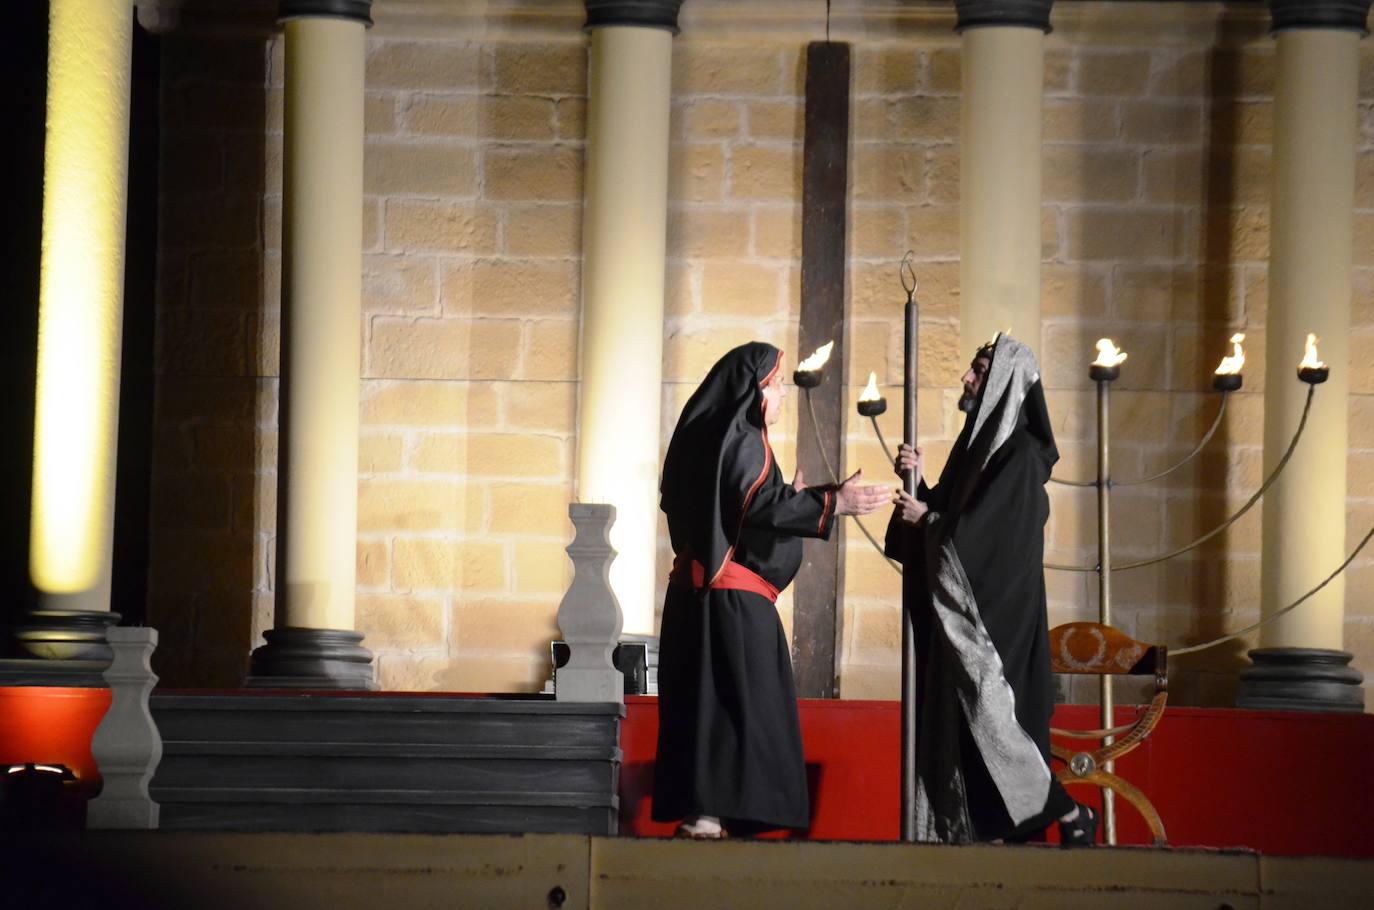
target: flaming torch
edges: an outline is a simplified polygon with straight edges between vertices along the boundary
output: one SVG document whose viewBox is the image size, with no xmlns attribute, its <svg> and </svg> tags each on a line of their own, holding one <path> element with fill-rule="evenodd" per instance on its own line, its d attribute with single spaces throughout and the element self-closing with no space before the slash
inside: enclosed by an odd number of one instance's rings
<svg viewBox="0 0 1374 910">
<path fill-rule="evenodd" d="M 1119 377 L 1120 370 L 1120 364 L 1127 359 L 1127 354 L 1116 347 L 1113 341 L 1108 338 L 1101 338 L 1095 343 L 1098 354 L 1097 358 L 1090 364 L 1090 378 L 1096 381 L 1112 381 Z"/>
<path fill-rule="evenodd" d="M 1216 390 L 1224 392 L 1238 391 L 1241 387 L 1243 378 L 1241 372 L 1245 362 L 1245 356 L 1242 346 L 1245 337 L 1245 333 L 1235 333 L 1230 337 L 1230 342 L 1233 346 L 1233 352 L 1229 355 L 1223 357 L 1214 374 L 1213 385 Z"/>
<path fill-rule="evenodd" d="M 890 462 L 894 459 L 876 418 L 887 410 L 887 400 L 878 390 L 875 372 L 870 372 L 868 382 L 857 402 L 857 408 L 859 415 L 870 419 L 882 450 Z"/>
<path fill-rule="evenodd" d="M 794 383 L 801 388 L 813 388 L 819 385 L 822 379 L 821 372 L 829 358 L 834 345 L 833 340 L 821 346 L 799 363 L 793 374 Z"/>
<path fill-rule="evenodd" d="M 1314 386 L 1325 382 L 1329 376 L 1329 366 L 1318 358 L 1317 347 L 1318 337 L 1310 333 L 1306 337 L 1304 356 L 1298 367 L 1298 376 L 1301 380 Z"/>
<path fill-rule="evenodd" d="M 876 372 L 870 372 L 868 381 L 857 403 L 858 413 L 862 416 L 873 418 L 882 414 L 886 411 L 887 405 L 886 399 L 879 392 L 876 382 Z"/>
</svg>

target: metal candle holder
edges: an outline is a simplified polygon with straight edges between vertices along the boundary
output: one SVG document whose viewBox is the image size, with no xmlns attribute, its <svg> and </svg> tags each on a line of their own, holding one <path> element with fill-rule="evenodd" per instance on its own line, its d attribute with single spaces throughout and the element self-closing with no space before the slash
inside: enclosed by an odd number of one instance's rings
<svg viewBox="0 0 1374 910">
<path fill-rule="evenodd" d="M 1185 546 L 1153 558 L 1120 564 L 1111 562 L 1110 521 L 1111 490 L 1114 486 L 1146 483 L 1167 476 L 1193 460 L 1211 438 L 1221 421 L 1229 394 L 1240 389 L 1243 379 L 1239 372 L 1214 375 L 1213 386 L 1222 395 L 1216 418 L 1200 442 L 1180 461 L 1158 473 L 1135 481 L 1113 482 L 1110 469 L 1110 384 L 1120 376 L 1120 367 L 1093 363 L 1089 369 L 1089 377 L 1097 385 L 1097 479 L 1091 482 L 1067 481 L 1052 477 L 1050 481 L 1067 485 L 1096 487 L 1098 494 L 1098 558 L 1096 566 L 1069 566 L 1047 563 L 1045 568 L 1064 571 L 1096 571 L 1099 579 L 1099 621 L 1106 626 L 1112 623 L 1112 571 L 1133 569 L 1164 562 L 1196 548 L 1234 523 L 1258 501 L 1286 467 L 1305 429 L 1316 385 L 1326 380 L 1330 370 L 1324 367 L 1300 367 L 1298 376 L 1310 386 L 1299 425 L 1283 456 L 1261 486 L 1243 506 L 1220 525 Z M 1114 701 L 1111 676 L 1103 675 L 1100 679 L 1101 727 L 1108 732 L 1103 738 L 1104 747 L 1112 742 L 1114 730 Z M 1104 839 L 1107 844 L 1116 844 L 1116 821 L 1113 791 L 1103 788 L 1102 793 Z M 1103 769 L 1111 773 L 1113 762 L 1107 762 Z"/>
<path fill-rule="evenodd" d="M 1213 386 L 1222 396 L 1213 422 L 1198 444 L 1181 460 L 1156 474 L 1130 481 L 1113 481 L 1110 469 L 1110 385 L 1120 374 L 1120 368 L 1093 364 L 1088 375 L 1097 384 L 1098 446 L 1098 468 L 1096 481 L 1068 481 L 1056 477 L 1050 480 L 1064 485 L 1096 487 L 1098 494 L 1098 561 L 1094 566 L 1070 566 L 1048 563 L 1045 568 L 1064 571 L 1095 571 L 1099 578 L 1099 621 L 1110 626 L 1112 620 L 1112 571 L 1133 569 L 1165 562 L 1198 547 L 1227 528 L 1253 507 L 1286 467 L 1305 429 L 1315 385 L 1326 377 L 1317 380 L 1318 370 L 1300 371 L 1300 378 L 1309 383 L 1309 391 L 1299 425 L 1285 453 L 1263 484 L 1243 506 L 1221 524 L 1185 546 L 1149 559 L 1116 564 L 1111 561 L 1110 522 L 1111 489 L 1116 486 L 1136 485 L 1154 481 L 1170 474 L 1192 461 L 1212 438 L 1224 415 L 1229 394 L 1240 389 L 1243 379 L 1240 372 L 1214 375 Z M 1104 675 L 1100 681 L 1101 724 L 1103 730 L 1111 731 L 1104 736 L 1104 745 L 1110 744 L 1115 732 L 1112 678 Z M 1116 844 L 1116 822 L 1113 792 L 1104 788 L 1102 792 L 1104 839 L 1108 844 Z"/>
<path fill-rule="evenodd" d="M 1316 387 L 1329 378 L 1329 366 L 1315 361 L 1314 337 L 1308 336 L 1308 356 L 1298 368 L 1296 377 L 1309 386 L 1300 421 L 1282 457 L 1252 496 L 1238 510 L 1215 527 L 1184 546 L 1147 559 L 1117 563 L 1110 559 L 1111 492 L 1114 487 L 1147 484 L 1168 476 L 1193 461 L 1213 438 L 1224 416 L 1230 394 L 1242 388 L 1243 378 L 1239 371 L 1215 374 L 1211 386 L 1220 393 L 1219 407 L 1210 426 L 1192 450 L 1179 461 L 1154 474 L 1121 482 L 1110 477 L 1110 386 L 1121 374 L 1120 364 L 1096 363 L 1089 366 L 1089 377 L 1097 387 L 1097 477 L 1087 482 L 1050 477 L 1051 482 L 1069 486 L 1092 487 L 1098 491 L 1098 558 L 1094 565 L 1066 565 L 1045 562 L 1045 569 L 1099 574 L 1099 622 L 1110 626 L 1112 618 L 1112 573 L 1163 563 L 1199 547 L 1234 524 L 1257 503 L 1285 469 L 1305 431 Z M 915 779 L 914 768 L 916 665 L 912 624 L 904 615 L 902 651 L 902 734 L 901 837 L 907 843 L 915 839 Z M 906 299 L 904 309 L 903 443 L 916 447 L 919 306 L 915 298 L 917 283 L 909 250 L 900 263 L 899 272 Z M 858 415 L 869 419 L 882 450 L 890 462 L 895 460 L 876 418 L 887 410 L 887 401 L 879 396 L 870 398 L 867 393 L 857 404 Z M 1101 718 L 1105 746 L 1128 727 L 1114 728 L 1112 677 L 1101 677 Z M 1312 590 L 1259 623 L 1270 621 L 1300 605 L 1344 570 L 1374 535 L 1373 528 L 1340 567 Z M 821 437 L 809 391 L 821 382 L 820 370 L 794 372 L 794 381 L 804 392 L 817 440 Z M 1102 792 L 1104 841 L 1116 844 L 1114 793 L 1104 788 Z M 1258 624 L 1207 643 L 1173 650 L 1177 653 L 1199 650 L 1257 629 Z M 902 477 L 905 490 L 915 496 L 917 483 L 913 471 Z M 880 554 L 885 550 L 857 517 L 856 524 Z M 1241 336 L 1232 336 L 1239 357 Z M 833 481 L 838 482 L 834 467 L 827 462 Z M 899 574 L 903 569 L 895 561 L 887 559 Z"/>
</svg>

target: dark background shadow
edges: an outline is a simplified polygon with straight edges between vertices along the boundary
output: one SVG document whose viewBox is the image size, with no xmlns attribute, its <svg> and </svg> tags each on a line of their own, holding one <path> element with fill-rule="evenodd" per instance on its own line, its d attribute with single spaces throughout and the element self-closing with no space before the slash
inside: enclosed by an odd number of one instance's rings
<svg viewBox="0 0 1374 910">
<path fill-rule="evenodd" d="M 275 497 L 276 363 L 263 363 L 268 328 L 277 311 L 276 295 L 268 291 L 265 250 L 278 244 L 279 219 L 267 200 L 268 41 L 266 33 L 208 37 L 187 24 L 163 38 L 161 101 L 160 219 L 163 228 L 158 248 L 156 343 L 148 362 L 155 373 L 148 568 L 148 618 L 161 637 L 152 665 L 166 687 L 238 688 L 246 673 L 255 603 L 267 598 L 266 541 L 258 524 L 274 521 L 268 505 Z"/>
<path fill-rule="evenodd" d="M 30 581 L 28 567 L 41 224 L 46 82 L 47 4 L 23 3 L 12 9 L 0 41 L 0 72 L 9 89 L 1 102 L 10 131 L 4 256 L 0 258 L 4 279 L 4 330 L 0 332 L 0 373 L 7 394 L 0 395 L 0 431 L 9 444 L 0 447 L 0 589 L 6 593 L 0 608 L 0 656 L 12 655 L 10 630 L 24 612 L 37 606 L 37 594 Z"/>
<path fill-rule="evenodd" d="M 1245 25 L 1223 18 L 1218 43 L 1208 58 L 1206 131 L 1203 137 L 1203 209 L 1199 240 L 1202 269 L 1194 317 L 1199 368 L 1211 364 L 1206 355 L 1228 353 L 1233 321 L 1246 318 L 1232 306 L 1240 279 L 1235 260 L 1237 252 L 1236 220 L 1253 192 L 1237 192 L 1241 113 L 1235 99 L 1248 93 L 1245 87 L 1253 80 L 1239 46 L 1250 33 Z M 1244 615 L 1236 619 L 1230 608 L 1231 592 L 1226 570 L 1229 548 L 1242 538 L 1242 530 L 1224 532 L 1178 561 L 1190 577 L 1193 629 L 1186 643 L 1208 641 L 1244 624 Z M 1171 661 L 1170 696 L 1185 705 L 1233 707 L 1239 669 L 1246 665 L 1244 641 L 1232 641 L 1201 652 L 1180 656 Z M 1179 478 L 1196 492 L 1189 539 L 1195 539 L 1224 523 L 1232 513 L 1226 493 L 1231 479 L 1229 424 L 1233 426 L 1242 401 L 1234 395 L 1227 409 L 1232 410 L 1197 461 Z M 1219 404 L 1208 402 L 1199 407 L 1182 443 L 1190 445 L 1204 434 Z M 1250 395 L 1254 395 L 1254 378 L 1262 375 L 1262 335 L 1248 339 Z M 1240 521 L 1251 524 L 1260 520 L 1258 506 Z M 1188 541 L 1169 541 L 1175 547 Z"/>
</svg>

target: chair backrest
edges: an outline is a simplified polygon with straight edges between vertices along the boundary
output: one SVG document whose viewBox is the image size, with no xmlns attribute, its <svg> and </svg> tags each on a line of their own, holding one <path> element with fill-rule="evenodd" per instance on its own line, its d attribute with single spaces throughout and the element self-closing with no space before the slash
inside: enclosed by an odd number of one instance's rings
<svg viewBox="0 0 1374 910">
<path fill-rule="evenodd" d="M 1105 675 L 1154 675 L 1160 689 L 1167 685 L 1167 650 L 1165 646 L 1139 642 L 1110 626 L 1093 622 L 1075 622 L 1057 626 L 1049 632 L 1052 669 L 1054 673 Z"/>
</svg>

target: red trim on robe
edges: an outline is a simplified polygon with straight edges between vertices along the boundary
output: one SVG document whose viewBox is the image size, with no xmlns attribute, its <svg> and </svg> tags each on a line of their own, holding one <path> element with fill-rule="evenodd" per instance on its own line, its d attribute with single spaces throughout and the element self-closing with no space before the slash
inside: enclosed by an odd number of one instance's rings
<svg viewBox="0 0 1374 910">
<path fill-rule="evenodd" d="M 760 388 L 764 387 L 771 381 L 773 377 L 778 371 L 781 365 L 783 351 L 779 350 L 778 356 L 773 367 L 765 377 L 759 383 Z"/>
<path fill-rule="evenodd" d="M 765 455 L 765 463 L 761 472 L 748 491 L 744 500 L 739 523 L 735 536 L 720 568 L 713 577 L 708 587 L 715 587 L 717 582 L 730 564 L 750 506 L 757 491 L 768 475 L 772 467 L 773 457 L 767 431 L 766 413 L 761 412 L 760 421 L 762 426 L 761 434 Z M 775 363 L 772 368 L 759 383 L 760 389 L 770 382 L 781 366 L 783 352 L 780 348 Z M 759 407 L 763 408 L 762 401 Z"/>
</svg>

